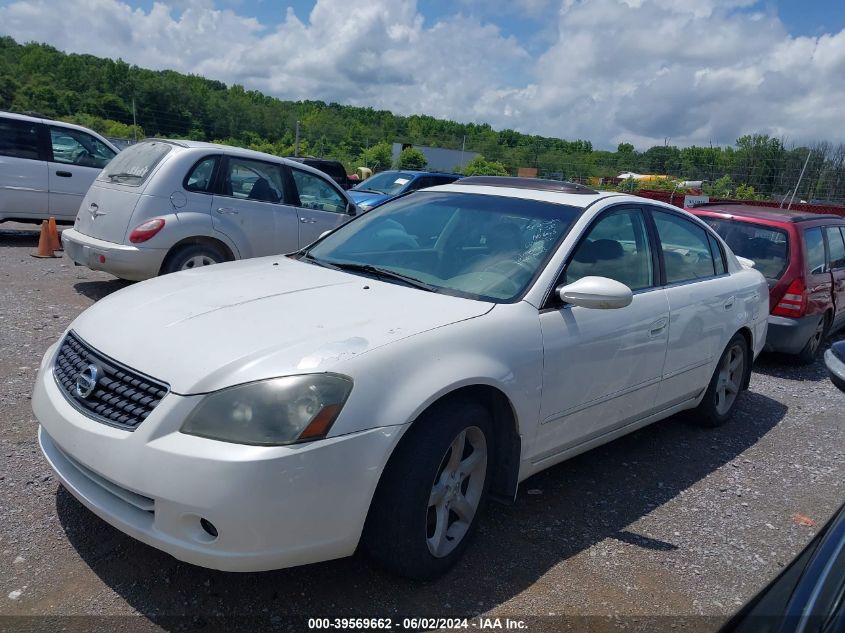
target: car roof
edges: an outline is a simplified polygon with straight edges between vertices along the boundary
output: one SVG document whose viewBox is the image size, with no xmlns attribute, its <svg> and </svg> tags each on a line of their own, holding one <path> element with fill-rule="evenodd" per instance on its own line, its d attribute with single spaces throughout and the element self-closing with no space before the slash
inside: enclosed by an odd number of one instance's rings
<svg viewBox="0 0 845 633">
<path fill-rule="evenodd" d="M 811 213 L 798 210 L 794 211 L 775 207 L 765 207 L 743 204 L 717 203 L 709 203 L 707 204 L 699 205 L 686 209 L 692 213 L 729 218 L 742 218 L 752 220 L 759 220 L 789 223 L 796 223 L 824 219 L 832 219 L 843 220 L 839 215 Z"/>
<path fill-rule="evenodd" d="M 416 177 L 428 175 L 434 175 L 453 176 L 457 178 L 462 178 L 463 175 L 451 172 L 431 170 L 405 169 L 391 169 L 379 172 L 375 175 L 386 173 L 405 173 L 410 174 Z"/>
<path fill-rule="evenodd" d="M 4 111 L 0 111 L 0 117 L 36 123 L 48 124 L 87 133 L 95 135 L 100 141 L 104 140 L 109 147 L 117 153 L 121 149 L 117 147 L 103 135 L 89 128 L 71 123 L 57 120 L 35 113 L 26 114 Z"/>
<path fill-rule="evenodd" d="M 180 139 L 154 138 L 148 138 L 138 143 L 154 141 L 169 143 L 185 149 L 210 150 L 224 152 L 230 155 L 256 159 L 267 160 L 284 164 L 295 165 L 297 169 L 318 175 L 323 179 L 327 174 L 306 164 L 282 157 L 254 150 L 228 145 L 199 141 Z"/>
<path fill-rule="evenodd" d="M 452 183 L 429 188 L 424 191 L 433 191 L 467 193 L 525 199 L 562 204 L 579 208 L 586 208 L 596 201 L 617 196 L 621 201 L 626 200 L 642 203 L 645 199 L 627 194 L 613 192 L 597 191 L 578 185 L 578 192 L 567 186 L 573 183 L 514 177 L 471 177 Z M 658 202 L 656 206 L 667 206 Z M 556 187 L 547 184 L 554 183 Z"/>
</svg>

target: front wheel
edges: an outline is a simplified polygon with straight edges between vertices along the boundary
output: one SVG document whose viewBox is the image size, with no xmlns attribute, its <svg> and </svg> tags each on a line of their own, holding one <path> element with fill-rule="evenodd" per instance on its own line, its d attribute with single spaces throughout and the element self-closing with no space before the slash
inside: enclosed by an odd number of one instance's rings
<svg viewBox="0 0 845 633">
<path fill-rule="evenodd" d="M 363 536 L 364 548 L 373 559 L 391 571 L 413 579 L 431 579 L 444 573 L 460 558 L 477 526 L 477 522 L 488 488 L 492 467 L 493 439 L 490 415 L 482 405 L 470 400 L 455 400 L 435 405 L 419 418 L 395 451 L 383 473 L 370 510 Z"/>
<path fill-rule="evenodd" d="M 735 334 L 726 347 L 718 363 L 701 403 L 693 411 L 693 416 L 701 425 L 709 427 L 716 427 L 725 423 L 731 416 L 744 383 L 747 369 L 750 362 L 748 347 L 746 340 L 741 334 Z"/>
</svg>

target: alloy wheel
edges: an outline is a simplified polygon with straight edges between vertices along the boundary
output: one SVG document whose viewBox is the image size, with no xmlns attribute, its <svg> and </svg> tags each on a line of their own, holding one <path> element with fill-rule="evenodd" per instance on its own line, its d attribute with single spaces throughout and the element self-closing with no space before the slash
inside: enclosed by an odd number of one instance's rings
<svg viewBox="0 0 845 633">
<path fill-rule="evenodd" d="M 745 371 L 745 350 L 741 344 L 734 344 L 724 356 L 719 369 L 719 373 L 715 393 L 715 407 L 718 415 L 725 415 L 732 407 L 740 391 Z"/>
<path fill-rule="evenodd" d="M 195 255 L 186 260 L 182 265 L 181 270 L 189 270 L 198 267 L 212 265 L 217 263 L 214 259 L 207 255 Z"/>
<path fill-rule="evenodd" d="M 482 499 L 488 460 L 487 442 L 481 429 L 474 425 L 463 430 L 455 437 L 443 457 L 432 487 L 427 508 L 426 539 L 430 553 L 437 558 L 445 557 L 456 548 L 467 534 Z"/>
</svg>

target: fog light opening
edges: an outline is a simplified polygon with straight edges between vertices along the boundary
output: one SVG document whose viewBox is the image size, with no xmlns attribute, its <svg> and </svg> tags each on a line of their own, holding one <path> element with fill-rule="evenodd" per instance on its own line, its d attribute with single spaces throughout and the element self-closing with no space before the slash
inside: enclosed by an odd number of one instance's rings
<svg viewBox="0 0 845 633">
<path fill-rule="evenodd" d="M 218 531 L 214 525 L 211 522 L 204 518 L 200 518 L 200 524 L 203 530 L 211 537 L 216 539 L 218 536 Z"/>
</svg>

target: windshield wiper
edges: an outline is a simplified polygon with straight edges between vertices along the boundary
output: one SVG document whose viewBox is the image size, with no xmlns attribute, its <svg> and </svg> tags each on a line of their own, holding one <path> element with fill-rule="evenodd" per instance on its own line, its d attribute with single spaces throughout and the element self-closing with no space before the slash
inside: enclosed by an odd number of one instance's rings
<svg viewBox="0 0 845 633">
<path fill-rule="evenodd" d="M 312 260 L 326 266 L 349 272 L 363 272 L 381 278 L 386 278 L 400 281 L 410 286 L 430 292 L 438 292 L 438 288 L 413 277 L 387 269 L 368 264 L 335 262 L 330 262 L 322 260 L 317 260 L 312 258 Z"/>
<path fill-rule="evenodd" d="M 383 195 L 386 193 L 384 192 L 379 190 L 367 188 L 357 188 L 357 187 L 353 190 L 362 192 L 373 193 Z"/>
<path fill-rule="evenodd" d="M 143 177 L 136 174 L 122 172 L 120 173 L 109 174 L 107 177 L 112 180 L 119 178 L 135 178 L 139 179 Z"/>
</svg>

